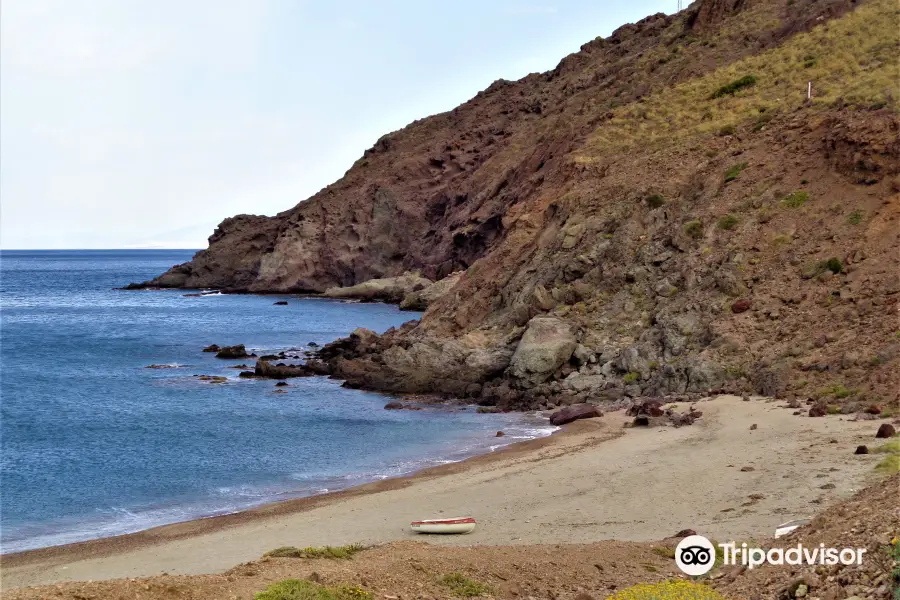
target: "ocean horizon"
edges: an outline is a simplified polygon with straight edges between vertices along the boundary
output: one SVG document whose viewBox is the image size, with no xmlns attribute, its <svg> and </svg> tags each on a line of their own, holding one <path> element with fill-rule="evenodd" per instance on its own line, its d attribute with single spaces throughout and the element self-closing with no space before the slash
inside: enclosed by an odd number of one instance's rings
<svg viewBox="0 0 900 600">
<path fill-rule="evenodd" d="M 341 382 L 323 377 L 291 378 L 287 387 L 275 388 L 274 381 L 239 379 L 237 365 L 255 360 L 223 360 L 201 350 L 209 344 L 243 344 L 258 355 L 285 351 L 299 353 L 365 327 L 380 332 L 419 316 L 386 304 L 368 304 L 292 296 L 224 295 L 185 296 L 184 290 L 121 291 L 116 288 L 152 277 L 191 257 L 195 250 L 147 249 L 101 250 L 50 250 L 0 250 L 0 321 L 2 325 L 0 407 L 2 509 L 0 513 L 0 552 L 8 553 L 128 533 L 160 525 L 239 511 L 266 503 L 333 491 L 462 459 L 518 441 L 546 435 L 554 429 L 540 416 L 515 414 L 477 414 L 474 407 L 435 405 L 416 411 L 383 411 L 391 396 L 341 387 Z M 273 306 L 275 300 L 288 300 L 288 306 Z"/>
</svg>

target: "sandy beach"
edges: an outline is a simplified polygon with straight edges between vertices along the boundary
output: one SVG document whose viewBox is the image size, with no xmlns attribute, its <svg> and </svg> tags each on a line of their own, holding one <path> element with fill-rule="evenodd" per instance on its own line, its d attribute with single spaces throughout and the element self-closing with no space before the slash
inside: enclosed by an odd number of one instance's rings
<svg viewBox="0 0 900 600">
<path fill-rule="evenodd" d="M 248 512 L 161 527 L 136 534 L 4 556 L 1 563 L 3 589 L 59 582 L 179 574 L 220 573 L 280 546 L 314 546 L 424 539 L 409 532 L 408 523 L 412 519 L 470 514 L 480 521 L 475 532 L 467 536 L 427 537 L 429 543 L 468 546 L 598 542 L 602 540 L 633 542 L 660 540 L 688 527 L 717 540 L 769 537 L 778 523 L 815 514 L 870 482 L 875 456 L 854 456 L 855 445 L 871 442 L 878 423 L 836 415 L 818 418 L 795 415 L 780 402 L 722 396 L 696 405 L 705 414 L 692 427 L 626 428 L 627 417 L 621 412 L 573 424 L 549 438 L 522 443 L 493 454 L 338 493 L 265 506 Z"/>
</svg>

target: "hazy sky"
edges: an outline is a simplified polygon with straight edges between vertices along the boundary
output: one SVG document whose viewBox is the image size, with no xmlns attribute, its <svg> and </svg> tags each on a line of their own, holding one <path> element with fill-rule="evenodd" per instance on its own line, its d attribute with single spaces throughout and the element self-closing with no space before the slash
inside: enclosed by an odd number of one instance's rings
<svg viewBox="0 0 900 600">
<path fill-rule="evenodd" d="M 287 209 L 340 177 L 378 137 L 421 117 L 451 109 L 499 78 L 517 79 L 531 72 L 549 70 L 583 43 L 654 12 L 674 12 L 678 0 L 609 1 L 605 0 L 407 0 L 220 0 L 3 0 L 0 6 L 0 245 L 4 248 L 41 248 L 206 247 L 206 238 L 223 218 L 238 213 L 272 214 Z"/>
</svg>

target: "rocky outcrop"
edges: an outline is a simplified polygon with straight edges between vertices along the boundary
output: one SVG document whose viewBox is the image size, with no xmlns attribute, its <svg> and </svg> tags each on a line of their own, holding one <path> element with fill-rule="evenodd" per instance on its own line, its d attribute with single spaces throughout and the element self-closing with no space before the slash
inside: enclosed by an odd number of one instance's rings
<svg viewBox="0 0 900 600">
<path fill-rule="evenodd" d="M 381 301 L 393 303 L 398 303 L 410 294 L 423 291 L 433 286 L 433 282 L 416 273 L 406 273 L 401 276 L 377 279 L 372 279 L 356 285 L 345 287 L 335 287 L 325 290 L 322 296 L 338 299 L 355 299 L 363 301 Z"/>
<path fill-rule="evenodd" d="M 442 296 L 450 291 L 464 274 L 460 271 L 452 274 L 420 290 L 414 290 L 407 293 L 400 302 L 400 310 L 424 311 L 430 305 Z"/>
<path fill-rule="evenodd" d="M 809 400 L 864 407 L 875 402 L 897 410 L 900 373 L 894 328 L 884 316 L 895 314 L 900 292 L 896 268 L 900 147 L 894 95 L 874 82 L 892 80 L 897 32 L 885 26 L 896 10 L 885 1 L 702 0 L 678 15 L 654 15 L 590 42 L 551 71 L 514 82 L 498 81 L 463 105 L 382 137 L 339 181 L 276 217 L 238 217 L 225 221 L 213 235 L 209 249 L 145 285 L 222 288 L 226 291 L 330 292 L 343 295 L 360 284 L 369 298 L 403 302 L 405 308 L 427 309 L 421 319 L 380 336 L 363 331 L 320 350 L 321 368 L 355 386 L 403 392 L 434 392 L 470 398 L 487 407 L 548 409 L 588 402 L 604 406 L 646 396 L 694 396 L 723 391 L 772 395 L 802 406 Z M 855 30 L 868 30 L 858 68 L 821 86 L 823 97 L 808 103 L 794 91 L 807 83 L 755 72 L 770 60 L 792 66 L 806 46 L 777 50 L 796 33 L 828 22 L 816 35 L 819 52 L 784 72 L 830 74 L 816 65 L 837 54 L 850 60 L 860 45 L 841 46 Z M 420 272 L 423 288 L 382 287 L 380 282 Z M 830 21 L 858 5 L 851 26 Z M 730 89 L 737 76 L 756 76 L 746 87 Z M 737 62 L 768 51 L 764 61 Z M 849 80 L 867 72 L 865 87 Z"/>
</svg>

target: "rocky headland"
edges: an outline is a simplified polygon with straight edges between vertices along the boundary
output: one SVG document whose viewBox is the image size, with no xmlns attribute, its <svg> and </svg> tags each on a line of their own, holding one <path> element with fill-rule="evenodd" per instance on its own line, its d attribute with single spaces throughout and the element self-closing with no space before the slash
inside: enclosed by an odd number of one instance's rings
<svg viewBox="0 0 900 600">
<path fill-rule="evenodd" d="M 701 0 L 677 15 L 656 14 L 587 43 L 552 70 L 513 81 L 499 80 L 467 103 L 383 136 L 334 184 L 275 217 L 241 215 L 224 220 L 194 259 L 136 287 L 217 288 L 227 292 L 317 293 L 330 297 L 397 302 L 410 309 L 426 309 L 423 317 L 379 336 L 363 329 L 320 350 L 321 371 L 346 380 L 348 385 L 397 392 L 448 394 L 504 410 L 557 407 L 585 403 L 606 406 L 632 397 L 690 397 L 722 392 L 782 397 L 812 415 L 858 411 L 897 412 L 900 401 L 900 268 L 900 122 L 897 111 L 898 13 L 890 0 L 765 1 Z"/>
</svg>

